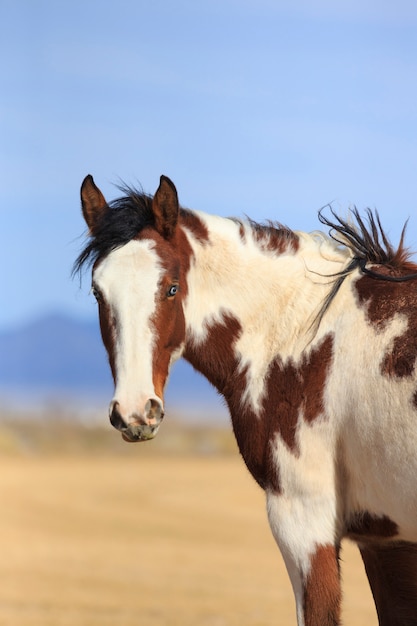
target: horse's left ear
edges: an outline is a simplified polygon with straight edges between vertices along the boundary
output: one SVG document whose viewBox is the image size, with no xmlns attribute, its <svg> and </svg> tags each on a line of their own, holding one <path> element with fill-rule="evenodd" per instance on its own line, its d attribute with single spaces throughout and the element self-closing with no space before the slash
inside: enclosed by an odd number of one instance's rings
<svg viewBox="0 0 417 626">
<path fill-rule="evenodd" d="M 96 186 L 93 178 L 91 175 L 87 175 L 84 180 L 81 187 L 81 200 L 83 216 L 89 228 L 90 234 L 94 235 L 97 226 L 102 216 L 107 205 L 107 203 L 100 189 Z"/>
<path fill-rule="evenodd" d="M 162 175 L 160 178 L 160 184 L 154 196 L 152 205 L 155 221 L 156 231 L 166 239 L 170 239 L 174 234 L 178 219 L 179 207 L 177 191 L 172 181 L 167 177 Z"/>
</svg>

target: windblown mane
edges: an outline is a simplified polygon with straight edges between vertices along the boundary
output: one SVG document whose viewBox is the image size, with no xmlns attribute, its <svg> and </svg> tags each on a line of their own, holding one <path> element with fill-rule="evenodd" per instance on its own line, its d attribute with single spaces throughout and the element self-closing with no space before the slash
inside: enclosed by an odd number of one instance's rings
<svg viewBox="0 0 417 626">
<path fill-rule="evenodd" d="M 364 262 L 383 265 L 393 270 L 403 271 L 416 270 L 417 266 L 409 261 L 411 253 L 404 245 L 404 241 L 407 221 L 403 227 L 398 248 L 394 249 L 383 229 L 377 212 L 373 213 L 369 208 L 366 212 L 367 223 L 362 219 L 357 209 L 353 208 L 351 212 L 356 223 L 342 219 L 330 208 L 331 212 L 336 221 L 332 221 L 323 215 L 323 209 L 319 213 L 319 220 L 330 229 L 330 237 L 339 244 L 346 246 L 350 249 L 353 258 L 357 260 L 359 265 Z"/>
<path fill-rule="evenodd" d="M 355 207 L 351 212 L 356 222 L 347 221 L 341 218 L 329 206 L 334 222 L 325 217 L 322 209 L 318 214 L 320 222 L 330 229 L 330 236 L 337 244 L 349 248 L 351 260 L 347 267 L 339 274 L 334 275 L 335 281 L 329 301 L 333 299 L 345 277 L 358 266 L 364 271 L 366 262 L 385 266 L 395 273 L 417 271 L 417 265 L 410 261 L 410 252 L 404 245 L 406 223 L 401 234 L 400 242 L 397 249 L 393 248 L 381 225 L 378 213 L 366 210 L 367 224 L 361 217 Z M 102 258 L 115 249 L 124 245 L 133 239 L 143 228 L 154 225 L 154 218 L 152 208 L 152 196 L 122 183 L 118 188 L 124 195 L 110 202 L 94 232 L 74 263 L 73 274 L 80 272 L 85 264 L 92 265 L 97 259 Z M 261 246 L 269 249 L 283 251 L 287 246 L 296 250 L 298 246 L 298 238 L 295 232 L 279 223 L 269 222 L 264 226 L 248 218 L 254 238 Z M 385 273 L 379 278 L 390 280 Z M 183 214 L 188 213 L 185 209 L 180 209 Z M 242 224 L 240 220 L 235 219 L 235 223 Z"/>
<path fill-rule="evenodd" d="M 319 221 L 330 229 L 329 235 L 339 246 L 343 246 L 349 250 L 351 259 L 345 269 L 338 273 L 328 276 L 328 278 L 334 279 L 329 293 L 312 325 L 317 329 L 323 317 L 347 276 L 357 268 L 373 278 L 393 282 L 402 282 L 417 278 L 417 265 L 410 261 L 411 253 L 404 245 L 405 234 L 407 221 L 402 230 L 399 244 L 396 250 L 391 244 L 382 226 L 377 212 L 373 213 L 369 208 L 366 212 L 367 224 L 361 217 L 357 209 L 353 208 L 351 212 L 356 222 L 348 221 L 341 218 L 329 207 L 335 221 L 332 221 L 323 215 L 323 209 L 319 213 Z M 388 273 L 377 269 L 370 269 L 365 266 L 369 264 L 378 265 L 388 269 Z"/>
</svg>

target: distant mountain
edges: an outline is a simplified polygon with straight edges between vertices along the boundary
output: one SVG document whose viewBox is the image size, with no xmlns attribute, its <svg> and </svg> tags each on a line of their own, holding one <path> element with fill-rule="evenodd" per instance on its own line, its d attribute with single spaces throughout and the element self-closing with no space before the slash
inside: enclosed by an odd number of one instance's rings
<svg viewBox="0 0 417 626">
<path fill-rule="evenodd" d="M 96 391 L 110 386 L 111 382 L 104 349 L 101 343 L 97 323 L 92 321 L 80 321 L 58 314 L 51 314 L 12 331 L 0 333 L 0 383 L 2 387 L 43 388 L 70 390 L 82 389 Z"/>
<path fill-rule="evenodd" d="M 52 398 L 70 398 L 74 402 L 98 402 L 106 406 L 110 400 L 113 392 L 113 385 L 105 351 L 101 340 L 98 321 L 77 320 L 62 314 L 50 314 L 16 329 L 0 332 L 0 394 L 8 398 L 10 402 L 24 403 L 35 398 L 37 403 Z M 188 416 L 198 416 L 210 413 L 217 417 L 224 418 L 227 413 L 216 393 L 205 379 L 194 371 L 185 361 L 181 360 L 173 368 L 166 393 L 165 403 L 168 411 L 170 407 Z"/>
</svg>

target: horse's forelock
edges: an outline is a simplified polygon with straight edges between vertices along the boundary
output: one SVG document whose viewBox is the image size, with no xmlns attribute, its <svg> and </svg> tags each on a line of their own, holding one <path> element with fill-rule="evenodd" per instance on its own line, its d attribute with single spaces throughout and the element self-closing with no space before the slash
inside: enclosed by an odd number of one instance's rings
<svg viewBox="0 0 417 626">
<path fill-rule="evenodd" d="M 76 260 L 73 269 L 74 274 L 80 272 L 85 265 L 90 265 L 99 259 L 104 257 L 112 251 L 124 245 L 133 239 L 147 226 L 153 226 L 155 222 L 152 207 L 152 196 L 128 186 L 123 185 L 118 188 L 126 194 L 108 204 L 92 235 Z"/>
</svg>

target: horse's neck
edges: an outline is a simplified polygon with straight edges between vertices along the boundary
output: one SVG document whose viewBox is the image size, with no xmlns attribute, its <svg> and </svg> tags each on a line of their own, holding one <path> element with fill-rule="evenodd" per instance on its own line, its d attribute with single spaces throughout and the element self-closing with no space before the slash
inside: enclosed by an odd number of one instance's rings
<svg viewBox="0 0 417 626">
<path fill-rule="evenodd" d="M 341 269 L 340 257 L 337 263 L 325 259 L 312 239 L 302 234 L 294 235 L 294 241 L 289 241 L 286 232 L 282 231 L 283 242 L 279 241 L 279 230 L 275 233 L 273 245 L 265 230 L 265 241 L 259 231 L 255 233 L 249 224 L 245 226 L 227 219 L 198 214 L 208 230 L 209 242 L 203 242 L 190 236 L 194 257 L 187 276 L 188 294 L 185 304 L 187 339 L 184 356 L 226 396 L 231 376 L 236 389 L 236 378 L 245 370 L 245 376 L 261 384 L 270 363 L 278 354 L 284 358 L 293 354 L 308 342 L 307 331 L 313 324 L 328 290 L 329 275 Z"/>
</svg>

